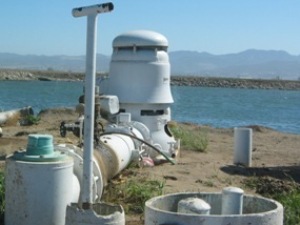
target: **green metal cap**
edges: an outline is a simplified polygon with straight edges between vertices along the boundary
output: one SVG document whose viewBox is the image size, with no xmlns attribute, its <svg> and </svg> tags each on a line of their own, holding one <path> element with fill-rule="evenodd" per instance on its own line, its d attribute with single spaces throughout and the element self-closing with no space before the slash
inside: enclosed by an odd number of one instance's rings
<svg viewBox="0 0 300 225">
<path fill-rule="evenodd" d="M 28 136 L 28 140 L 26 154 L 34 156 L 35 155 L 46 155 L 51 154 L 54 152 L 53 143 L 53 136 L 51 135 L 35 134 L 37 135 L 30 135 Z"/>
<path fill-rule="evenodd" d="M 33 135 L 29 135 L 28 138 L 27 148 L 26 151 L 19 152 L 15 152 L 13 156 L 14 159 L 23 161 L 38 162 L 49 162 L 60 161 L 66 159 L 67 156 L 59 151 L 55 151 L 53 143 L 53 136 L 51 135 L 39 134 L 35 134 Z"/>
</svg>

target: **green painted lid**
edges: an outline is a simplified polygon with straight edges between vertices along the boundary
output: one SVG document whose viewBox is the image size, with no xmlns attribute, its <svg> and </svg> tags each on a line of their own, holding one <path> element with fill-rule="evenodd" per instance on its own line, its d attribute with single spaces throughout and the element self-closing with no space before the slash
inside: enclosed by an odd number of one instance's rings
<svg viewBox="0 0 300 225">
<path fill-rule="evenodd" d="M 38 155 L 46 155 L 51 154 L 54 152 L 53 143 L 53 136 L 51 135 L 35 134 L 37 135 L 30 135 L 28 136 L 28 140 L 26 152 L 27 155 L 33 155 L 31 156 Z"/>
<path fill-rule="evenodd" d="M 18 152 L 14 153 L 13 158 L 19 160 L 25 161 L 40 162 L 48 162 L 59 161 L 65 158 L 67 156 L 59 152 L 54 150 L 53 139 L 53 135 L 39 134 L 28 135 L 28 140 L 27 147 L 26 151 Z"/>
</svg>

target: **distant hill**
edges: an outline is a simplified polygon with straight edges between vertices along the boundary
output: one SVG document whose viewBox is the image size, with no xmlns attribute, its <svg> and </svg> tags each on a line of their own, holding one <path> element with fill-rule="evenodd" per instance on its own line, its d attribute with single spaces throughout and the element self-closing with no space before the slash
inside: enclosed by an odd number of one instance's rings
<svg viewBox="0 0 300 225">
<path fill-rule="evenodd" d="M 291 55 L 285 51 L 265 50 L 257 50 L 251 49 L 239 53 L 219 55 L 214 55 L 206 52 L 186 51 L 179 51 L 169 52 L 171 67 L 171 71 L 172 75 L 189 76 L 202 76 L 251 78 L 278 79 L 300 79 L 300 56 Z M 32 55 L 21 55 L 9 53 L 0 53 L 0 68 L 47 70 L 55 70 L 81 72 L 85 70 L 85 56 L 66 56 L 62 55 L 56 56 Z M 106 73 L 109 69 L 110 56 L 99 54 L 97 56 L 97 71 Z"/>
<path fill-rule="evenodd" d="M 170 53 L 170 59 L 172 66 L 172 74 L 185 75 L 199 75 L 206 76 L 229 77 L 254 78 L 263 78 L 267 79 L 272 78 L 297 79 L 300 77 L 300 56 L 293 56 L 284 51 L 276 51 L 272 50 L 268 51 L 262 50 L 248 50 L 236 54 L 214 55 L 209 53 L 203 52 L 202 53 L 189 51 L 178 51 Z"/>
<path fill-rule="evenodd" d="M 81 72 L 85 70 L 85 56 L 71 56 L 59 55 L 55 56 L 35 55 L 21 55 L 9 53 L 0 53 L 0 68 L 18 69 L 39 70 L 53 70 L 66 71 Z M 100 54 L 97 54 L 97 61 L 96 63 L 97 67 L 97 71 L 108 71 L 110 58 L 111 57 Z"/>
</svg>

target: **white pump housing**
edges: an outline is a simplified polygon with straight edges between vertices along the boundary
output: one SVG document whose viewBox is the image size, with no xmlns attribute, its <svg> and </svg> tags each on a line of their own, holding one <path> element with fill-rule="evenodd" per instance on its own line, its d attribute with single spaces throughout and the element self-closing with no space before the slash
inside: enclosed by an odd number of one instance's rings
<svg viewBox="0 0 300 225">
<path fill-rule="evenodd" d="M 131 113 L 131 120 L 140 122 L 144 124 L 149 128 L 153 142 L 163 151 L 172 155 L 174 151 L 175 140 L 165 129 L 166 124 L 171 120 L 171 113 L 170 106 L 173 102 L 170 85 L 170 68 L 169 57 L 167 52 L 168 42 L 164 36 L 156 32 L 144 30 L 136 30 L 119 35 L 113 41 L 113 52 L 110 65 L 109 79 L 103 81 L 99 84 L 102 94 L 118 96 L 120 104 L 120 113 Z"/>
<path fill-rule="evenodd" d="M 168 104 L 173 103 L 173 100 L 170 89 L 170 69 L 169 58 L 167 52 L 168 43 L 165 37 L 157 33 L 150 31 L 133 31 L 117 36 L 113 42 L 113 52 L 110 67 L 110 77 L 109 94 L 118 96 L 121 103 L 134 104 L 146 104 Z"/>
</svg>

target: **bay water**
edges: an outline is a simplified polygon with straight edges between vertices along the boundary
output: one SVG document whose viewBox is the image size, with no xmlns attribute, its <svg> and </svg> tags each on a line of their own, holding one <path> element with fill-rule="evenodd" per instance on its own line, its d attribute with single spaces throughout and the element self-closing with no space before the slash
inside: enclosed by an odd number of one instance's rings
<svg viewBox="0 0 300 225">
<path fill-rule="evenodd" d="M 284 90 L 243 89 L 219 88 L 195 87 L 185 86 L 171 86 L 174 102 L 171 108 L 172 120 L 180 122 L 187 122 L 215 127 L 229 128 L 242 126 L 259 125 L 267 127 L 283 132 L 300 134 L 300 91 Z M 63 107 L 74 107 L 78 102 L 78 98 L 83 92 L 83 82 L 49 81 L 0 81 L 0 110 L 5 111 L 20 108 L 27 106 L 31 106 L 36 114 L 43 109 Z"/>
</svg>

